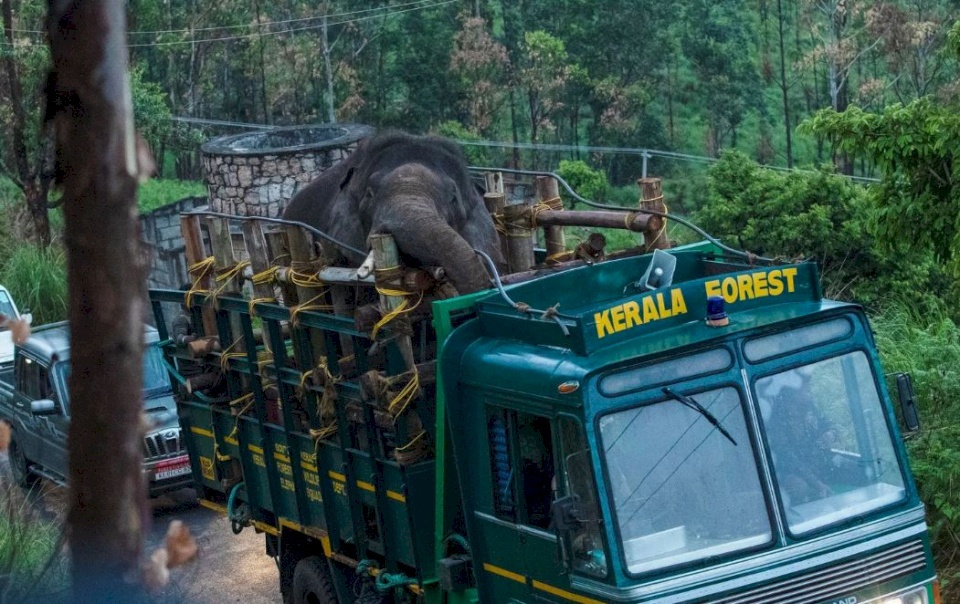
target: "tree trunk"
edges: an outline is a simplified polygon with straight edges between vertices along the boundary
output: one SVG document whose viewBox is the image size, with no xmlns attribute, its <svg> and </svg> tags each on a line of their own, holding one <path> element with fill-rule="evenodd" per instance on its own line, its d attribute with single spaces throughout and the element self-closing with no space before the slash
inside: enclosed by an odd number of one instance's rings
<svg viewBox="0 0 960 604">
<path fill-rule="evenodd" d="M 57 136 L 57 174 L 62 186 L 68 256 L 69 316 L 73 351 L 70 382 L 72 414 L 69 438 L 70 540 L 74 597 L 75 602 L 133 601 L 141 596 L 138 572 L 144 523 L 147 519 L 142 467 L 142 359 L 145 311 L 145 265 L 135 205 L 136 184 L 139 172 L 128 77 L 124 1 L 66 3 L 49 1 L 49 18 L 52 71 L 48 86 L 48 118 L 53 120 Z"/>
<path fill-rule="evenodd" d="M 329 44 L 327 14 L 331 5 L 327 4 L 324 11 L 322 30 L 322 53 L 324 61 L 326 81 L 326 99 L 328 119 L 328 123 L 336 123 L 334 95 L 334 78 L 331 59 L 331 50 Z"/>
<path fill-rule="evenodd" d="M 36 160 L 36 169 L 31 169 L 25 138 L 26 120 L 19 72 L 17 68 L 13 32 L 11 0 L 5 0 L 2 9 L 5 40 L 9 50 L 5 53 L 4 65 L 8 81 L 13 116 L 12 131 L 12 143 L 16 166 L 16 181 L 23 191 L 31 221 L 31 238 L 38 246 L 45 247 L 49 245 L 51 237 L 47 206 L 47 186 L 39 180 L 42 178 L 43 153 Z"/>
<path fill-rule="evenodd" d="M 787 168 L 793 168 L 792 133 L 790 113 L 789 92 L 789 87 L 787 80 L 785 65 L 786 61 L 785 56 L 784 29 L 784 14 L 782 6 L 782 0 L 777 0 L 778 24 L 778 30 L 780 61 L 780 86 L 784 111 L 784 119 Z"/>
</svg>

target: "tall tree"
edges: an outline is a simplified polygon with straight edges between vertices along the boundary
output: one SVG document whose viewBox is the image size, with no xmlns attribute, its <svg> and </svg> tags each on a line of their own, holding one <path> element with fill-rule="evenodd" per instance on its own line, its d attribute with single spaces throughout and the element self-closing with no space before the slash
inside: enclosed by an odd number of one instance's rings
<svg viewBox="0 0 960 604">
<path fill-rule="evenodd" d="M 70 296 L 69 316 L 73 351 L 70 383 L 72 420 L 69 437 L 70 535 L 74 600 L 78 602 L 135 601 L 139 595 L 138 571 L 146 508 L 142 469 L 142 357 L 145 310 L 145 265 L 135 205 L 136 185 L 146 147 L 136 145 L 127 68 L 125 4 L 122 0 L 70 3 L 50 1 L 48 22 L 52 64 L 47 92 L 47 119 L 52 121 L 56 132 L 57 178 L 63 189 Z"/>
<path fill-rule="evenodd" d="M 492 129 L 494 121 L 507 98 L 507 76 L 510 66 L 505 47 L 493 39 L 488 30 L 484 19 L 462 13 L 459 18 L 463 28 L 454 36 L 454 48 L 451 58 L 451 72 L 461 78 L 463 86 L 470 92 L 464 95 L 467 109 L 473 130 L 479 134 L 489 136 L 493 134 Z"/>
<path fill-rule="evenodd" d="M 24 83 L 25 76 L 22 61 L 29 54 L 46 54 L 35 45 L 20 45 L 14 37 L 15 24 L 12 9 L 12 0 L 3 0 L 2 10 L 5 47 L 2 54 L 7 86 L 7 94 L 12 117 L 9 123 L 5 124 L 11 145 L 0 164 L 0 169 L 23 192 L 29 217 L 26 237 L 42 247 L 49 245 L 51 236 L 48 208 L 49 193 L 52 174 L 50 170 L 50 139 L 47 132 L 38 128 L 36 112 L 28 108 L 37 106 L 33 93 L 24 96 Z M 33 60 L 43 62 L 46 56 L 34 56 Z M 41 132 L 39 137 L 31 135 L 34 128 Z M 38 83 L 27 78 L 28 87 Z M 14 169 L 8 168 L 7 164 L 12 159 Z"/>
</svg>

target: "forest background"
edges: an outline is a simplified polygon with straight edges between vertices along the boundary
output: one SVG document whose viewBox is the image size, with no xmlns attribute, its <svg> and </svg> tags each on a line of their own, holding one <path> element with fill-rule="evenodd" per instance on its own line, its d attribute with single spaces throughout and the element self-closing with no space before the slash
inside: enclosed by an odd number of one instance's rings
<svg viewBox="0 0 960 604">
<path fill-rule="evenodd" d="M 925 430 L 908 441 L 912 465 L 928 508 L 944 592 L 960 601 L 960 377 L 960 341 L 957 277 L 960 261 L 960 22 L 958 0 L 535 0 L 129 0 L 128 27 L 136 126 L 158 162 L 158 177 L 140 188 L 141 210 L 206 192 L 199 179 L 198 145 L 207 138 L 257 125 L 285 125 L 350 121 L 420 133 L 438 133 L 461 140 L 472 164 L 559 170 L 586 198 L 635 205 L 646 149 L 648 174 L 662 177 L 670 211 L 692 216 L 712 234 L 753 252 L 818 260 L 829 296 L 863 303 L 870 311 L 887 371 L 911 371 L 921 400 Z M 42 27 L 46 4 L 35 0 L 3 1 L 4 38 L 0 44 L 0 281 L 43 323 L 67 316 L 61 216 L 52 183 L 52 148 L 41 101 L 50 56 Z M 687 236 L 673 226 L 671 238 Z"/>
</svg>

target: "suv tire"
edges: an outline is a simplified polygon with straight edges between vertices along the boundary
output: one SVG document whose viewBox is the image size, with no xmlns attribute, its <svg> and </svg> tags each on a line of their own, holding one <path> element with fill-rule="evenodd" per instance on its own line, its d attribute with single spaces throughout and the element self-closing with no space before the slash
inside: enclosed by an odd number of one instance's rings
<svg viewBox="0 0 960 604">
<path fill-rule="evenodd" d="M 28 489 L 38 483 L 39 477 L 33 474 L 29 469 L 30 461 L 26 457 L 17 439 L 16 433 L 11 431 L 9 447 L 9 460 L 11 472 L 16 483 L 20 486 Z"/>
</svg>

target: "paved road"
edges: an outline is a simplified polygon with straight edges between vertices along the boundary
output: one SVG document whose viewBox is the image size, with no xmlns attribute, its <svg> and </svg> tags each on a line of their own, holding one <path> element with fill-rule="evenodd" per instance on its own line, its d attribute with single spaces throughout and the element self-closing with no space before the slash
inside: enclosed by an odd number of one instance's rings
<svg viewBox="0 0 960 604">
<path fill-rule="evenodd" d="M 206 604 L 240 602 L 247 604 L 262 604 L 280 602 L 277 568 L 272 559 L 264 555 L 264 539 L 249 527 L 236 537 L 230 530 L 229 522 L 219 514 L 198 505 L 192 490 L 187 489 L 152 500 L 153 522 L 143 547 L 147 556 L 163 542 L 170 521 L 178 519 L 187 524 L 198 543 L 199 551 L 197 558 L 186 566 L 171 570 L 171 583 L 154 598 L 158 604 Z M 62 516 L 65 497 L 64 490 L 56 487 L 46 487 L 40 503 L 46 510 L 46 517 Z M 7 452 L 0 452 L 0 489 L 17 488 L 11 484 Z"/>
</svg>

